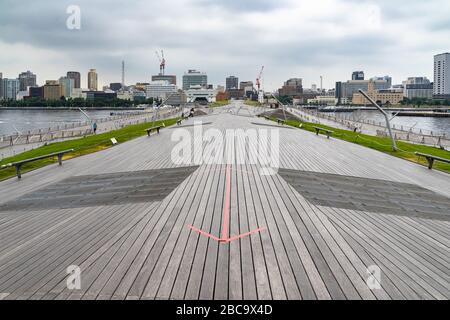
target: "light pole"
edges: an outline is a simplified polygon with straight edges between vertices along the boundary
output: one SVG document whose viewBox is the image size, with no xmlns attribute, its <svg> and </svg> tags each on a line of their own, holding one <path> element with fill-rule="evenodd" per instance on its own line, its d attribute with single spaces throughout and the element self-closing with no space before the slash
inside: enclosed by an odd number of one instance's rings
<svg viewBox="0 0 450 320">
<path fill-rule="evenodd" d="M 397 151 L 397 147 L 395 139 L 392 133 L 389 117 L 387 113 L 370 97 L 363 91 L 360 88 L 359 91 L 366 99 L 370 101 L 372 105 L 376 107 L 384 116 L 385 118 L 386 124 L 392 143 L 392 147 L 393 151 Z"/>
<path fill-rule="evenodd" d="M 284 118 L 285 121 L 287 121 L 287 119 L 285 111 L 285 107 L 283 103 L 281 103 L 281 102 L 272 92 L 271 94 L 273 98 L 275 98 L 282 107 Z"/>
</svg>

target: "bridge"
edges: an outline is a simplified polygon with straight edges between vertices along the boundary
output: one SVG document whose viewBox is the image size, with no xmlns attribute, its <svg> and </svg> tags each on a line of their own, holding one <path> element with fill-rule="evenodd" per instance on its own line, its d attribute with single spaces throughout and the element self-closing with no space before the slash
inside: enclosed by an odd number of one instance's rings
<svg viewBox="0 0 450 320">
<path fill-rule="evenodd" d="M 0 299 L 283 299 L 295 300 L 304 299 L 449 299 L 450 267 L 450 175 L 357 145 L 257 118 L 253 108 L 235 102 L 230 106 L 218 108 L 206 115 L 187 120 L 179 126 L 163 129 L 159 135 L 138 138 L 103 151 L 66 161 L 61 167 L 51 165 L 28 173 L 21 180 L 11 179 L 0 182 Z M 193 143 L 202 137 L 194 134 L 202 120 L 201 130 L 225 134 L 227 130 L 252 129 L 258 132 L 274 130 L 279 133 L 279 168 L 269 175 L 264 162 L 259 158 L 252 162 L 238 161 L 235 154 L 228 163 L 195 161 L 188 163 L 174 161 L 174 151 L 180 143 L 172 138 L 180 131 L 191 134 Z M 68 286 L 68 271 L 75 268 L 81 272 L 81 284 L 75 289 Z M 222 154 L 226 148 L 217 138 L 202 142 Z M 243 138 L 235 135 L 233 142 L 238 146 Z M 258 147 L 250 143 L 245 148 L 254 150 Z"/>
</svg>

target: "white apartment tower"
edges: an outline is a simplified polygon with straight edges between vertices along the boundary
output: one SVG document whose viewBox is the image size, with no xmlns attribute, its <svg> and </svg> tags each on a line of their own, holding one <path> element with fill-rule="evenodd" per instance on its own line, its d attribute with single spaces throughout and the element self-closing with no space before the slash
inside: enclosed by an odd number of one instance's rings
<svg viewBox="0 0 450 320">
<path fill-rule="evenodd" d="M 434 56 L 434 83 L 433 94 L 436 96 L 450 96 L 450 53 L 445 53 Z"/>
</svg>

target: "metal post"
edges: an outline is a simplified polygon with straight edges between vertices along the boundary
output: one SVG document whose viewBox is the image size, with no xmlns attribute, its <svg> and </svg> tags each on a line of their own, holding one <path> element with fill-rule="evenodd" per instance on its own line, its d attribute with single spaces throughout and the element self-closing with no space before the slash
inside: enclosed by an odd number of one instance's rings
<svg viewBox="0 0 450 320">
<path fill-rule="evenodd" d="M 359 91 L 366 99 L 370 101 L 372 105 L 376 107 L 384 116 L 386 121 L 386 125 L 392 142 L 392 147 L 393 151 L 397 151 L 397 147 L 395 139 L 392 132 L 389 118 L 388 114 L 371 98 L 363 91 L 360 88 Z"/>
<path fill-rule="evenodd" d="M 273 98 L 275 98 L 282 107 L 284 118 L 285 121 L 287 121 L 287 119 L 285 111 L 285 106 L 272 92 L 271 96 L 272 94 Z"/>
</svg>

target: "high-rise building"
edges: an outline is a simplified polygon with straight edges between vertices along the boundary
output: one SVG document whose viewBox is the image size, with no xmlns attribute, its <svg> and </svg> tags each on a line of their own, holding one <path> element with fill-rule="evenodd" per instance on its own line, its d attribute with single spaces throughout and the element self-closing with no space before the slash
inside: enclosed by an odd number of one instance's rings
<svg viewBox="0 0 450 320">
<path fill-rule="evenodd" d="M 3 75 L 0 71 L 0 101 L 3 97 L 3 87 L 2 83 L 3 77 Z"/>
<path fill-rule="evenodd" d="M 88 89 L 91 91 L 97 91 L 98 89 L 98 75 L 96 71 L 96 69 L 90 69 L 90 70 L 88 73 Z"/>
<path fill-rule="evenodd" d="M 159 81 L 167 81 L 172 85 L 177 85 L 177 80 L 176 75 L 165 75 L 159 74 L 157 75 L 153 75 L 152 78 L 152 82 Z"/>
<path fill-rule="evenodd" d="M 67 77 L 61 77 L 59 80 L 60 87 L 61 91 L 61 97 L 63 96 L 66 98 L 68 98 L 72 96 L 72 92 L 74 88 L 74 79 Z"/>
<path fill-rule="evenodd" d="M 238 77 L 232 76 L 230 76 L 226 78 L 226 91 L 228 91 L 232 89 L 238 89 L 239 87 L 239 81 Z"/>
<path fill-rule="evenodd" d="M 68 71 L 67 73 L 67 77 L 74 80 L 74 88 L 81 88 L 81 74 L 79 72 L 73 71 Z"/>
<path fill-rule="evenodd" d="M 433 94 L 435 98 L 450 98 L 450 53 L 439 54 L 434 56 L 434 85 Z"/>
<path fill-rule="evenodd" d="M 152 81 L 150 84 L 146 85 L 145 91 L 146 93 L 146 97 L 149 98 L 160 99 L 164 99 L 168 98 L 171 94 L 178 92 L 178 89 L 176 85 L 171 84 L 167 81 Z"/>
<path fill-rule="evenodd" d="M 404 91 L 404 97 L 411 99 L 418 98 L 433 99 L 433 84 L 430 80 L 425 77 L 411 77 L 402 83 Z"/>
<path fill-rule="evenodd" d="M 45 85 L 44 86 L 44 99 L 49 100 L 57 100 L 61 98 L 61 86 L 58 81 L 52 80 L 47 80 Z"/>
<path fill-rule="evenodd" d="M 182 85 L 183 90 L 188 90 L 192 87 L 195 86 L 201 86 L 202 88 L 206 88 L 208 83 L 207 82 L 207 74 L 194 70 L 188 70 L 188 72 L 183 75 L 183 87 Z"/>
<path fill-rule="evenodd" d="M 352 73 L 352 80 L 364 80 L 365 76 L 363 71 L 356 71 Z"/>
<path fill-rule="evenodd" d="M 20 85 L 20 91 L 26 91 L 28 87 L 35 87 L 36 85 L 36 75 L 34 74 L 30 71 L 26 71 L 19 74 L 19 77 L 18 77 Z"/>
<path fill-rule="evenodd" d="M 16 99 L 17 95 L 20 90 L 20 81 L 17 79 L 11 79 L 5 78 L 3 79 L 2 80 L 2 85 L 3 99 L 17 100 Z"/>
</svg>

